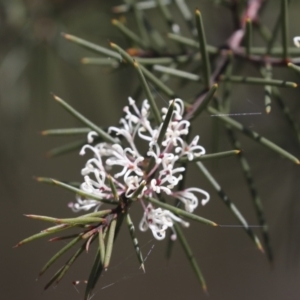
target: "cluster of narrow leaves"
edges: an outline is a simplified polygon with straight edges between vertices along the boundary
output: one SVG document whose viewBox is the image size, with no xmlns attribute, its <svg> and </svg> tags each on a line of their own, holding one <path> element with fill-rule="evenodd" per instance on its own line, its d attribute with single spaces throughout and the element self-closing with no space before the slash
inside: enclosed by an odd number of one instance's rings
<svg viewBox="0 0 300 300">
<path fill-rule="evenodd" d="M 281 0 L 281 9 L 272 35 L 267 27 L 260 22 L 259 15 L 264 0 L 240 1 L 220 0 L 215 2 L 228 8 L 235 22 L 235 28 L 229 39 L 220 47 L 212 46 L 207 44 L 201 13 L 198 9 L 192 14 L 185 0 L 167 1 L 162 0 L 150 1 L 127 0 L 123 5 L 113 8 L 113 13 L 133 13 L 135 18 L 138 31 L 130 29 L 116 18 L 111 22 L 131 43 L 130 48 L 124 49 L 111 41 L 109 48 L 98 45 L 69 34 L 62 34 L 65 39 L 94 52 L 102 57 L 89 57 L 81 59 L 84 64 L 107 65 L 114 67 L 121 65 L 135 68 L 140 85 L 137 95 L 144 91 L 149 103 L 156 104 L 149 84 L 169 99 L 174 99 L 178 95 L 167 84 L 167 80 L 172 76 L 182 77 L 186 83 L 199 82 L 199 92 L 192 101 L 185 102 L 184 118 L 191 122 L 197 118 L 205 111 L 219 116 L 218 120 L 223 123 L 234 150 L 225 152 L 204 155 L 194 162 L 200 172 L 204 175 L 218 195 L 244 229 L 256 247 L 267 254 L 268 259 L 272 262 L 273 257 L 267 225 L 264 214 L 262 202 L 257 192 L 251 170 L 237 135 L 237 131 L 263 146 L 298 165 L 300 161 L 293 155 L 258 133 L 244 126 L 229 116 L 231 100 L 232 84 L 260 84 L 265 91 L 265 100 L 266 114 L 271 112 L 272 100 L 277 101 L 287 121 L 291 126 L 300 143 L 300 129 L 283 99 L 279 88 L 297 88 L 297 83 L 272 78 L 272 67 L 290 67 L 296 70 L 300 55 L 299 49 L 288 47 L 288 0 Z M 32 215 L 27 216 L 58 224 L 20 242 L 18 246 L 36 239 L 68 229 L 80 229 L 79 233 L 51 239 L 52 241 L 71 239 L 71 241 L 49 260 L 43 268 L 41 274 L 45 272 L 55 261 L 72 247 L 81 242 L 80 247 L 51 279 L 45 288 L 60 280 L 79 256 L 93 242 L 98 244 L 95 260 L 87 282 L 85 300 L 90 296 L 102 271 L 108 267 L 114 243 L 124 219 L 126 220 L 140 265 L 144 270 L 144 263 L 129 211 L 135 197 L 129 199 L 123 195 L 114 203 L 83 191 L 75 184 L 67 183 L 47 178 L 37 178 L 39 182 L 54 184 L 69 190 L 80 196 L 109 204 L 114 204 L 114 208 L 97 211 L 74 218 L 62 219 Z M 205 166 L 201 160 L 226 157 L 230 155 L 236 155 L 243 171 L 253 202 L 259 223 L 262 229 L 263 245 L 251 229 L 245 218 L 217 181 Z M 77 135 L 95 131 L 97 135 L 93 142 L 95 144 L 102 141 L 113 143 L 116 139 L 106 131 L 90 121 L 61 99 L 55 96 L 56 101 L 81 122 L 86 127 L 78 128 L 46 130 L 42 135 Z M 178 52 L 170 53 L 162 35 L 147 17 L 147 9 L 156 9 L 165 20 L 171 31 L 168 36 L 178 47 Z M 193 219 L 213 226 L 218 225 L 180 208 L 180 201 L 175 201 L 174 205 L 167 204 L 162 197 L 155 198 L 147 197 L 147 201 L 178 216 Z M 202 287 L 206 291 L 206 283 L 183 232 L 178 224 L 174 223 L 174 230 Z M 249 77 L 232 73 L 236 59 L 250 63 L 261 73 L 261 77 Z M 52 157 L 80 149 L 87 142 L 85 138 L 52 150 L 47 154 Z M 185 37 L 180 34 L 180 27 L 172 15 L 169 5 L 174 5 L 178 7 L 186 24 L 190 30 L 190 37 Z M 263 49 L 252 45 L 252 32 L 255 29 L 267 43 Z M 200 74 L 189 73 L 182 69 L 190 63 L 197 66 Z M 276 47 L 276 39 L 280 32 L 282 36 L 282 46 Z M 170 238 L 168 242 L 169 256 L 174 241 Z M 178 188 L 183 190 L 185 178 L 182 179 Z M 186 167 L 188 160 L 181 160 L 182 166 Z M 152 118 L 157 118 L 153 109 Z M 142 191 L 143 185 L 136 195 Z"/>
</svg>

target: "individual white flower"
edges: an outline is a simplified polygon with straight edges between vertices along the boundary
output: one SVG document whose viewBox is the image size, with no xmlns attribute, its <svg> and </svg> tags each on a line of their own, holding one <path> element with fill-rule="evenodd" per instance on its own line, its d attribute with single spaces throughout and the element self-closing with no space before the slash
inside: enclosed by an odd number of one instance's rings
<svg viewBox="0 0 300 300">
<path fill-rule="evenodd" d="M 162 144 L 162 145 L 166 147 L 170 144 L 174 146 L 177 146 L 179 141 L 182 145 L 183 141 L 181 137 L 183 135 L 187 135 L 189 131 L 188 132 L 189 125 L 190 127 L 190 122 L 186 120 L 181 120 L 183 121 L 171 121 L 165 135 L 166 137 Z"/>
<path fill-rule="evenodd" d="M 79 196 L 77 194 L 76 198 L 77 202 L 74 203 L 72 202 L 69 203 L 68 207 L 72 209 L 73 212 L 77 212 L 82 211 L 82 210 L 87 211 L 93 208 L 96 212 L 98 210 L 102 203 L 98 201 L 90 199 L 83 199 Z"/>
<path fill-rule="evenodd" d="M 168 153 L 163 156 L 162 161 L 162 169 L 159 173 L 159 177 L 163 182 L 163 178 L 165 178 L 165 180 L 169 182 L 170 187 L 172 187 L 172 188 L 177 185 L 180 180 L 182 179 L 182 175 L 181 174 L 177 177 L 173 175 L 177 173 L 182 173 L 185 169 L 184 167 L 173 168 L 175 163 L 178 159 L 178 157 L 171 153 Z"/>
<path fill-rule="evenodd" d="M 96 195 L 103 198 L 110 198 L 111 192 L 110 187 L 108 187 L 105 183 L 105 177 L 101 176 L 104 175 L 100 173 L 96 170 L 94 170 L 94 175 L 96 179 L 97 180 L 93 180 L 89 175 L 84 176 L 84 180 L 85 180 L 81 185 L 81 189 L 85 192 L 92 193 L 90 194 Z"/>
<path fill-rule="evenodd" d="M 297 36 L 293 38 L 293 41 L 296 47 L 299 48 L 300 48 L 300 36 Z"/>
<path fill-rule="evenodd" d="M 197 188 L 189 188 L 182 191 L 179 191 L 172 193 L 172 195 L 184 203 L 185 207 L 185 210 L 189 212 L 193 212 L 194 210 L 198 205 L 198 199 L 196 195 L 192 192 L 196 192 L 201 194 L 205 196 L 201 201 L 201 204 L 204 205 L 209 201 L 210 197 L 210 195 L 205 191 L 201 189 Z"/>
<path fill-rule="evenodd" d="M 125 181 L 127 188 L 125 195 L 125 196 L 129 198 L 134 194 L 137 189 L 141 184 L 142 183 L 142 179 L 140 177 L 136 176 L 128 176 L 125 180 Z M 146 185 L 142 190 L 140 194 L 139 193 L 139 197 L 143 196 L 146 189 L 147 189 Z"/>
<path fill-rule="evenodd" d="M 85 167 L 81 170 L 81 174 L 84 176 L 91 173 L 92 172 L 94 172 L 94 170 L 97 170 L 101 176 L 105 176 L 105 170 L 101 157 L 97 148 L 90 145 L 84 145 L 80 152 L 80 155 L 84 155 L 86 150 L 86 149 L 90 149 L 94 154 L 94 157 L 88 160 L 86 163 Z"/>
<path fill-rule="evenodd" d="M 115 165 L 123 167 L 122 171 L 114 175 L 115 179 L 122 176 L 127 177 L 133 172 L 140 176 L 143 176 L 143 172 L 139 166 L 139 163 L 143 161 L 144 157 L 140 156 L 134 157 L 138 154 L 132 150 L 133 149 L 127 148 L 123 149 L 120 145 L 116 144 L 115 143 L 112 147 L 112 156 L 107 159 L 106 162 L 107 165 L 111 166 Z"/>
<path fill-rule="evenodd" d="M 197 136 L 195 136 L 191 143 L 189 145 L 183 141 L 181 147 L 176 147 L 175 152 L 178 153 L 179 153 L 180 157 L 187 155 L 189 161 L 193 160 L 195 156 L 196 157 L 200 157 L 200 156 L 205 154 L 206 151 L 205 150 L 202 146 L 198 145 L 197 145 L 199 138 L 198 134 Z"/>
<path fill-rule="evenodd" d="M 109 156 L 113 155 L 113 152 L 112 145 L 107 143 L 102 143 L 95 145 L 94 148 L 99 154 L 102 157 Z"/>
<path fill-rule="evenodd" d="M 149 151 L 148 150 L 147 155 L 154 158 L 156 163 L 157 164 L 161 164 L 162 160 L 162 159 L 164 156 L 163 152 L 162 154 L 161 151 L 161 150 L 158 144 L 156 143 L 154 144 L 153 144 Z"/>
<path fill-rule="evenodd" d="M 151 187 L 153 191 L 159 194 L 159 192 L 160 194 L 162 190 L 163 191 L 167 194 L 170 195 L 171 193 L 171 189 L 168 187 L 162 185 L 164 182 L 165 184 L 166 179 L 163 181 L 159 179 L 152 179 L 151 182 Z"/>
<path fill-rule="evenodd" d="M 145 231 L 149 228 L 152 232 L 153 236 L 158 240 L 160 240 L 164 239 L 166 234 L 166 230 L 169 228 L 173 228 L 174 221 L 182 224 L 183 226 L 188 227 L 189 223 L 184 221 L 180 218 L 178 217 L 168 210 L 164 210 L 160 208 L 154 209 L 152 205 L 150 204 L 149 203 L 144 212 L 144 213 L 143 217 L 139 225 L 139 227 L 141 231 Z"/>
</svg>

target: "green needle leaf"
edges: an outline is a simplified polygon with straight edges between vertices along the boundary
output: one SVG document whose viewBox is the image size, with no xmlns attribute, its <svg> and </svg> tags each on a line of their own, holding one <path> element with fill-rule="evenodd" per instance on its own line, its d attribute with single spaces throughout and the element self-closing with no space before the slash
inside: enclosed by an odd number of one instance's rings
<svg viewBox="0 0 300 300">
<path fill-rule="evenodd" d="M 119 66 L 119 62 L 115 59 L 111 59 L 110 57 L 106 58 L 99 58 L 89 57 L 85 57 L 81 59 L 81 63 L 84 65 L 94 65 L 105 66 L 109 66 L 115 68 Z"/>
<path fill-rule="evenodd" d="M 208 107 L 208 111 L 213 114 L 218 115 L 220 120 L 228 124 L 234 128 L 238 130 L 255 141 L 270 149 L 297 164 L 300 164 L 299 160 L 294 156 L 278 146 L 269 140 L 261 136 L 256 132 L 251 130 L 250 129 L 245 127 L 240 123 L 231 118 L 226 116 L 222 116 L 222 114 L 217 110 L 212 107 Z"/>
<path fill-rule="evenodd" d="M 106 210 L 98 211 L 83 215 L 83 216 L 78 217 L 78 218 L 83 217 L 104 217 L 112 213 L 112 209 L 110 209 Z"/>
<path fill-rule="evenodd" d="M 158 125 L 162 122 L 160 113 L 155 101 L 150 90 L 146 80 L 142 71 L 138 63 L 135 61 L 133 64 L 133 66 L 137 69 L 139 77 L 146 95 L 148 100 L 155 120 Z"/>
<path fill-rule="evenodd" d="M 282 17 L 281 24 L 282 36 L 283 54 L 283 59 L 288 60 L 289 53 L 288 52 L 288 1 L 286 0 L 281 0 L 281 19 Z"/>
<path fill-rule="evenodd" d="M 267 84 L 264 88 L 265 92 L 265 109 L 267 114 L 269 114 L 271 111 L 271 101 L 272 91 L 272 87 L 268 85 Z M 266 64 L 265 68 L 262 68 L 261 71 L 262 75 L 263 74 L 266 79 L 271 79 L 272 75 L 272 69 L 271 64 L 267 63 Z"/>
<path fill-rule="evenodd" d="M 136 2 L 134 1 L 133 5 L 133 9 L 135 16 L 136 21 L 139 32 L 145 46 L 145 48 L 149 48 L 150 42 L 150 40 L 148 32 L 145 24 L 143 15 L 142 11 L 138 8 L 138 2 Z"/>
<path fill-rule="evenodd" d="M 240 150 L 229 150 L 231 151 L 226 151 L 217 153 L 209 154 L 202 155 L 198 157 L 194 157 L 192 160 L 188 160 L 188 158 L 187 157 L 183 157 L 178 160 L 181 162 L 194 162 L 206 160 L 215 159 L 224 158 L 232 156 L 235 156 L 241 152 Z"/>
<path fill-rule="evenodd" d="M 34 215 L 25 215 L 28 217 L 34 219 L 50 222 L 64 224 L 72 225 L 76 225 L 92 223 L 99 223 L 104 221 L 106 220 L 102 218 L 90 217 L 85 217 L 85 216 L 74 218 L 68 218 L 62 219 L 54 218 L 46 216 Z"/>
<path fill-rule="evenodd" d="M 168 33 L 168 38 L 177 42 L 179 42 L 185 45 L 190 46 L 194 48 L 200 49 L 199 48 L 199 42 L 196 41 L 190 38 L 187 38 L 183 36 L 176 34 L 172 33 Z M 208 53 L 213 54 L 217 54 L 219 50 L 218 49 L 218 48 L 208 45 L 206 45 L 206 49 Z"/>
<path fill-rule="evenodd" d="M 82 115 L 67 103 L 63 100 L 55 95 L 53 95 L 55 100 L 60 104 L 72 115 L 84 124 L 93 130 L 94 130 L 104 141 L 114 144 L 119 142 L 117 140 L 113 138 L 99 127 L 90 121 Z"/>
<path fill-rule="evenodd" d="M 56 136 L 73 135 L 77 135 L 86 134 L 90 132 L 92 130 L 89 128 L 66 128 L 62 129 L 55 129 L 45 130 L 40 133 L 44 136 Z"/>
<path fill-rule="evenodd" d="M 98 233 L 99 243 L 99 249 L 101 261 L 102 266 L 104 264 L 105 252 L 104 233 L 103 235 L 103 226 L 100 226 Z"/>
<path fill-rule="evenodd" d="M 78 236 L 71 241 L 59 251 L 47 262 L 41 270 L 39 274 L 40 277 L 54 262 L 66 252 L 72 247 L 79 241 L 80 241 L 82 237 L 80 233 Z"/>
<path fill-rule="evenodd" d="M 62 36 L 67 40 L 75 43 L 87 49 L 99 54 L 99 53 L 116 59 L 119 60 L 121 59 L 121 56 L 117 53 L 111 50 L 106 48 L 87 41 L 83 39 L 77 37 L 73 35 L 62 33 Z"/>
<path fill-rule="evenodd" d="M 252 40 L 252 22 L 250 18 L 248 18 L 246 22 L 246 34 L 245 32 L 246 38 L 246 54 L 248 58 L 251 54 Z"/>
<path fill-rule="evenodd" d="M 241 213 L 235 205 L 228 197 L 222 189 L 220 185 L 218 183 L 206 168 L 201 162 L 197 162 L 196 164 L 199 169 L 206 178 L 210 183 L 217 193 L 222 200 L 231 211 L 236 218 L 243 227 L 246 232 L 248 235 L 256 245 L 259 250 L 264 253 L 264 250 L 258 238 L 253 232 L 249 226 L 247 222 Z"/>
<path fill-rule="evenodd" d="M 249 77 L 237 76 L 226 76 L 222 75 L 221 77 L 220 75 L 220 81 L 228 81 L 234 83 L 250 84 L 265 85 L 269 85 L 273 86 L 284 87 L 297 88 L 298 85 L 296 83 L 283 80 L 268 79 L 262 78 Z"/>
<path fill-rule="evenodd" d="M 170 97 L 174 97 L 174 92 L 162 82 L 157 78 L 149 71 L 144 67 L 141 65 L 139 65 L 140 68 L 142 72 L 149 81 L 153 84 L 159 88 Z M 119 52 L 121 56 L 125 61 L 133 66 L 134 66 L 135 61 L 134 60 L 129 54 L 117 45 L 113 43 L 110 43 L 110 46 L 114 49 Z"/>
<path fill-rule="evenodd" d="M 218 87 L 218 85 L 216 84 L 214 84 L 209 91 L 208 91 L 203 100 L 199 106 L 194 113 L 192 119 L 194 119 L 198 117 L 206 108 L 209 102 L 210 102 L 214 95 Z"/>
<path fill-rule="evenodd" d="M 63 267 L 59 269 L 56 273 L 50 280 L 46 285 L 44 288 L 45 290 L 49 287 L 56 281 L 56 284 L 60 283 L 59 282 L 64 276 L 71 266 L 82 253 L 85 249 L 86 247 L 87 241 L 83 243 L 83 244 L 74 254 L 67 262 Z"/>
<path fill-rule="evenodd" d="M 103 266 L 106 271 L 108 267 L 110 262 L 113 246 L 115 233 L 117 220 L 116 215 L 112 220 L 109 226 L 108 236 L 106 248 L 105 253 L 104 263 Z"/>
<path fill-rule="evenodd" d="M 59 146 L 47 152 L 46 156 L 47 158 L 51 158 L 55 157 L 69 153 L 73 151 L 76 151 L 82 148 L 87 142 L 86 138 L 84 139 L 79 140 L 60 146 Z"/>
<path fill-rule="evenodd" d="M 55 185 L 59 186 L 70 191 L 82 196 L 105 203 L 110 204 L 117 204 L 117 202 L 110 200 L 100 198 L 100 197 L 90 193 L 85 192 L 79 189 L 72 186 L 56 180 L 49 178 L 48 178 L 39 177 L 35 179 L 39 182 Z"/>
<path fill-rule="evenodd" d="M 103 268 L 103 266 L 101 262 L 100 252 L 99 249 L 98 250 L 96 253 L 96 254 L 92 269 L 89 276 L 85 292 L 84 300 L 86 300 L 90 299 L 92 291 L 94 288 L 102 272 Z"/>
<path fill-rule="evenodd" d="M 296 136 L 299 143 L 300 143 L 300 128 L 298 123 L 294 118 L 289 108 L 286 103 L 282 97 L 280 92 L 278 88 L 274 87 L 273 87 L 272 91 L 273 97 L 277 102 L 282 112 L 286 118 L 286 119 L 292 128 Z"/>
<path fill-rule="evenodd" d="M 112 22 L 113 25 L 117 28 L 127 37 L 134 43 L 138 45 L 142 48 L 146 48 L 147 47 L 143 40 L 138 36 L 131 30 L 125 26 L 120 22 L 116 19 L 113 19 Z"/>
<path fill-rule="evenodd" d="M 209 89 L 210 87 L 210 81 L 211 69 L 208 55 L 206 47 L 206 40 L 204 28 L 201 14 L 198 8 L 195 12 L 196 24 L 197 31 L 198 33 L 199 45 L 202 61 L 203 74 L 203 78 L 205 86 L 205 88 Z"/>
<path fill-rule="evenodd" d="M 56 280 L 60 275 L 62 272 L 64 268 L 64 266 L 62 266 L 53 276 L 48 283 L 44 286 L 44 290 L 47 290 Z"/>
<path fill-rule="evenodd" d="M 135 228 L 130 216 L 128 212 L 127 211 L 126 218 L 127 223 L 131 238 L 133 242 L 134 247 L 141 267 L 144 272 L 145 272 L 144 260 L 142 254 L 139 244 L 138 240 L 136 237 L 135 232 Z"/>
<path fill-rule="evenodd" d="M 59 224 L 61 225 L 54 226 L 42 231 L 42 232 L 35 234 L 21 241 L 16 245 L 15 244 L 14 248 L 18 247 L 27 243 L 35 240 L 52 234 L 55 233 L 68 229 L 72 227 L 71 225 Z"/>
<path fill-rule="evenodd" d="M 173 226 L 175 230 L 177 236 L 181 245 L 182 245 L 184 251 L 191 265 L 191 266 L 195 273 L 205 293 L 207 293 L 207 287 L 204 276 L 203 275 L 201 271 L 189 245 L 185 237 L 185 236 L 180 227 L 177 223 L 174 223 Z"/>
<path fill-rule="evenodd" d="M 118 201 L 119 201 L 119 196 L 117 192 L 117 189 L 113 181 L 113 178 L 109 175 L 107 176 L 109 183 L 110 187 L 115 200 Z"/>
<path fill-rule="evenodd" d="M 138 199 L 143 190 L 146 185 L 147 184 L 145 180 L 143 180 L 139 186 L 135 191 L 131 197 L 129 198 L 134 201 Z"/>
<path fill-rule="evenodd" d="M 159 134 L 157 141 L 157 144 L 160 145 L 162 143 L 166 133 L 168 127 L 172 117 L 174 109 L 175 101 L 174 99 L 171 104 L 169 106 L 166 116 L 164 120 L 161 128 Z"/>
<path fill-rule="evenodd" d="M 300 71 L 300 67 L 299 66 L 292 63 L 288 63 L 287 66 L 292 69 L 295 70 L 299 75 Z"/>
<path fill-rule="evenodd" d="M 189 72 L 179 70 L 175 68 L 172 68 L 159 65 L 154 65 L 153 68 L 154 71 L 156 71 L 171 75 L 183 78 L 189 80 L 196 81 L 200 81 L 200 76 Z"/>
<path fill-rule="evenodd" d="M 113 13 L 124 13 L 130 11 L 133 5 L 132 3 L 127 3 L 130 1 L 125 1 L 128 2 L 117 6 L 114 6 L 112 9 Z M 140 1 L 136 3 L 137 9 L 140 10 L 145 10 L 157 7 L 157 5 L 155 1 L 154 0 L 152 1 Z M 163 5 L 170 5 L 172 1 L 168 0 L 161 0 Z"/>
<path fill-rule="evenodd" d="M 143 72 L 144 68 L 137 63 L 129 54 L 117 45 L 113 43 L 110 43 L 110 45 L 113 49 L 117 50 L 125 61 L 134 66 L 138 73 L 140 81 L 143 87 L 145 93 L 149 102 L 150 107 L 157 124 L 161 124 L 161 117 L 157 106 L 153 97 L 151 93 L 148 85 L 145 79 Z"/>
<path fill-rule="evenodd" d="M 274 261 L 273 260 L 273 253 L 272 248 L 270 242 L 270 238 L 269 234 L 262 202 L 255 186 L 255 182 L 252 174 L 250 166 L 242 151 L 238 156 L 239 161 L 244 174 L 244 176 L 248 186 L 250 192 L 257 217 L 259 223 L 262 227 L 262 235 L 264 242 L 267 256 L 270 262 Z M 228 127 L 227 129 L 228 135 L 232 145 L 236 148 L 242 149 L 241 143 L 236 137 L 233 131 Z"/>
<path fill-rule="evenodd" d="M 214 222 L 196 215 L 183 210 L 179 208 L 173 206 L 166 203 L 161 202 L 151 197 L 145 197 L 144 199 L 159 207 L 166 209 L 176 214 L 190 219 L 196 221 L 209 225 L 213 226 L 217 226 L 219 225 Z"/>
</svg>

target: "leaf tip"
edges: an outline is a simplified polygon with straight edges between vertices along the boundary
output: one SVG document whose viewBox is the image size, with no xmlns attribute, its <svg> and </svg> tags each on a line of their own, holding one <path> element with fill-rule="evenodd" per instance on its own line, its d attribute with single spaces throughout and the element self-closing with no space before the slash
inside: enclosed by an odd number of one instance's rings
<svg viewBox="0 0 300 300">
<path fill-rule="evenodd" d="M 22 215 L 29 218 L 33 218 L 34 215 L 28 214 L 24 214 Z"/>
<path fill-rule="evenodd" d="M 117 25 L 118 24 L 118 20 L 116 19 L 112 19 L 111 22 L 113 25 Z"/>
<path fill-rule="evenodd" d="M 135 59 L 133 63 L 133 64 L 135 68 L 139 68 L 139 65 L 137 61 Z"/>
<path fill-rule="evenodd" d="M 115 48 L 116 46 L 116 44 L 112 42 L 109 41 L 109 43 L 110 47 Z"/>
<path fill-rule="evenodd" d="M 202 287 L 202 288 L 204 292 L 207 296 L 209 295 L 207 286 L 205 283 Z"/>
<path fill-rule="evenodd" d="M 259 250 L 264 254 L 265 252 L 263 247 L 261 243 L 259 241 L 258 245 L 257 245 Z"/>
<path fill-rule="evenodd" d="M 89 59 L 87 58 L 82 58 L 80 62 L 82 63 L 80 64 L 88 64 L 89 63 Z"/>
<path fill-rule="evenodd" d="M 63 100 L 57 96 L 53 93 L 51 93 L 54 99 L 55 100 L 59 102 L 60 102 Z"/>
<path fill-rule="evenodd" d="M 70 40 L 72 36 L 63 32 L 61 32 L 61 36 L 68 40 Z"/>
<path fill-rule="evenodd" d="M 38 182 L 43 182 L 43 177 L 37 177 L 35 176 L 32 178 Z"/>
<path fill-rule="evenodd" d="M 18 247 L 22 245 L 22 243 L 20 242 L 18 243 L 12 247 L 13 249 Z"/>
</svg>

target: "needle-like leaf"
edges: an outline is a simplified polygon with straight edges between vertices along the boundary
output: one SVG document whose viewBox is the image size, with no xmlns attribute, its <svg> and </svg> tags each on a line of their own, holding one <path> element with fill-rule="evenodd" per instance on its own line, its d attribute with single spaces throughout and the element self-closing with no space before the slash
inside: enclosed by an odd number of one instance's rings
<svg viewBox="0 0 300 300">
<path fill-rule="evenodd" d="M 84 192 L 84 191 L 67 184 L 64 183 L 53 179 L 51 178 L 37 177 L 36 179 L 38 182 L 50 184 L 59 186 L 70 191 L 82 196 L 105 203 L 110 204 L 116 204 L 118 203 L 112 200 L 103 199 L 96 195 L 90 193 Z"/>
<path fill-rule="evenodd" d="M 223 122 L 224 122 L 243 133 L 250 138 L 266 147 L 281 155 L 297 164 L 300 164 L 299 160 L 294 156 L 275 144 L 269 140 L 261 136 L 256 132 L 251 130 L 250 129 L 245 127 L 240 123 L 229 117 L 225 116 L 224 116 L 217 110 L 212 107 L 208 107 L 208 111 L 213 114 L 219 115 L 219 119 Z"/>
<path fill-rule="evenodd" d="M 72 115 L 79 120 L 84 124 L 93 130 L 105 141 L 109 143 L 113 143 L 114 144 L 119 142 L 117 140 L 113 138 L 99 127 L 93 123 L 77 111 L 67 103 L 63 100 L 57 96 L 54 95 L 54 99 L 60 104 Z"/>
<path fill-rule="evenodd" d="M 218 226 L 218 224 L 212 221 L 201 217 L 176 207 L 160 201 L 151 197 L 145 197 L 144 199 L 157 206 L 168 210 L 180 216 L 188 218 L 192 220 L 197 221 L 204 224 L 214 226 Z"/>
</svg>

